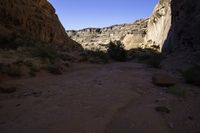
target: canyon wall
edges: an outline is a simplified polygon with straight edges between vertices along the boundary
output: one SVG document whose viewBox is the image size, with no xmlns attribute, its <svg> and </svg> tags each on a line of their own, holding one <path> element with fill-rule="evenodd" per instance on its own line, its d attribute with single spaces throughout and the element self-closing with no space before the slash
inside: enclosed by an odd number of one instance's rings
<svg viewBox="0 0 200 133">
<path fill-rule="evenodd" d="M 161 51 L 162 48 L 165 41 L 166 41 L 168 34 L 169 31 L 171 26 L 171 0 L 160 0 L 156 6 L 148 22 L 148 24 L 147 33 L 145 37 L 145 44 L 149 47 L 156 47 Z"/>
<path fill-rule="evenodd" d="M 67 35 L 64 28 L 63 27 L 59 20 L 57 15 L 55 14 L 55 10 L 50 3 L 46 0 L 1 0 L 0 3 L 0 36 L 10 36 L 14 34 L 17 35 L 21 36 L 25 36 L 32 39 L 49 43 L 75 45 L 79 46 L 78 45 L 78 44 L 71 40 Z"/>
<path fill-rule="evenodd" d="M 159 46 L 161 51 L 166 52 L 181 51 L 188 50 L 192 50 L 190 49 L 196 50 L 200 49 L 200 33 L 199 35 L 200 27 L 200 1 L 198 0 L 160 0 L 158 4 L 156 6 L 153 13 L 150 18 L 148 23 L 147 34 L 145 38 L 145 44 L 153 46 Z"/>
<path fill-rule="evenodd" d="M 111 40 L 112 41 L 120 41 L 125 45 L 125 49 L 128 49 L 142 47 L 144 46 L 143 41 L 144 43 L 144 37 L 146 33 L 146 31 L 148 19 L 141 19 L 129 24 L 114 25 L 110 27 L 100 28 L 89 28 L 81 30 L 76 31 L 70 30 L 72 31 L 66 31 L 70 38 L 76 41 L 81 44 L 82 44 L 83 48 L 93 50 L 99 49 L 104 50 L 107 48 L 105 46 L 109 44 Z"/>
<path fill-rule="evenodd" d="M 172 15 L 171 28 L 167 39 L 164 44 L 163 49 L 163 51 L 170 52 L 179 51 L 192 50 L 196 50 L 194 51 L 200 50 L 200 32 L 199 34 L 200 28 L 200 1 L 198 0 L 172 0 L 171 5 Z"/>
</svg>

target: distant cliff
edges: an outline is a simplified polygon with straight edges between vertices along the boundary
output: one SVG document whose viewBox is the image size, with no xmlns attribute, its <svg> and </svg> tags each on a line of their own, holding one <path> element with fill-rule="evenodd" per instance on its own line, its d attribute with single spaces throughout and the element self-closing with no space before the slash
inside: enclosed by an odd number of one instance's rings
<svg viewBox="0 0 200 133">
<path fill-rule="evenodd" d="M 123 43 L 124 43 L 126 49 L 136 48 L 139 47 L 143 47 L 144 37 L 146 33 L 146 31 L 148 19 L 140 19 L 142 20 L 138 20 L 133 23 L 128 24 L 114 25 L 110 27 L 100 28 L 89 28 L 76 31 L 70 30 L 72 31 L 66 31 L 70 38 L 76 41 L 81 44 L 86 49 L 105 49 L 104 45 L 106 45 L 111 41 L 120 41 Z"/>
</svg>

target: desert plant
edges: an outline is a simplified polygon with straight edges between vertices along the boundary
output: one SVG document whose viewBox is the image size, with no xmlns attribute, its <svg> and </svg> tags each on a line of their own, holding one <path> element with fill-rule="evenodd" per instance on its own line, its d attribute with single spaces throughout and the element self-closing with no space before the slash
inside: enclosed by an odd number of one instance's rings
<svg viewBox="0 0 200 133">
<path fill-rule="evenodd" d="M 195 65 L 197 66 L 194 66 L 184 71 L 182 71 L 182 74 L 186 81 L 187 82 L 191 84 L 197 85 L 200 86 L 200 66 L 199 65 Z"/>
<path fill-rule="evenodd" d="M 50 44 L 39 44 L 35 46 L 32 51 L 32 55 L 35 57 L 38 57 L 44 59 L 48 59 L 52 62 L 54 62 L 59 56 L 56 48 L 54 48 L 56 47 Z"/>
<path fill-rule="evenodd" d="M 29 67 L 31 71 L 35 72 L 39 72 L 40 71 L 38 67 L 36 65 L 32 64 L 29 66 Z"/>
<path fill-rule="evenodd" d="M 1 66 L 0 69 L 0 73 L 2 74 L 6 74 L 12 77 L 17 77 L 21 76 L 21 73 L 20 66 L 16 65 L 7 65 L 5 66 Z"/>
<path fill-rule="evenodd" d="M 61 66 L 60 68 L 59 66 L 52 64 L 51 64 L 47 66 L 46 69 L 47 71 L 53 74 L 58 75 L 62 74 Z"/>
<path fill-rule="evenodd" d="M 176 86 L 171 86 L 173 87 L 169 87 L 167 90 L 167 94 L 168 93 L 181 97 L 186 97 L 187 93 L 186 89 L 179 88 Z"/>
<path fill-rule="evenodd" d="M 143 63 L 151 67 L 158 68 L 162 67 L 161 66 L 161 63 L 164 58 L 164 56 L 162 54 L 155 51 L 151 51 L 153 52 L 144 53 L 136 57 L 140 63 Z"/>
<path fill-rule="evenodd" d="M 151 56 L 147 61 L 147 65 L 148 65 L 155 68 L 160 68 L 161 67 L 161 63 L 163 59 L 164 58 L 162 54 L 155 54 Z"/>
<path fill-rule="evenodd" d="M 35 77 L 37 72 L 39 72 L 40 71 L 38 67 L 35 65 L 31 63 L 29 64 L 27 64 L 30 70 L 29 73 L 30 76 Z"/>
<path fill-rule="evenodd" d="M 29 74 L 30 76 L 35 77 L 36 76 L 36 72 L 35 72 L 31 70 L 30 69 Z"/>
<path fill-rule="evenodd" d="M 124 45 L 119 41 L 115 42 L 114 44 L 114 42 L 110 42 L 108 45 L 107 53 L 108 53 L 111 58 L 117 61 L 126 61 L 127 59 L 127 52 L 124 48 Z"/>
<path fill-rule="evenodd" d="M 84 53 L 82 54 L 86 59 L 91 58 L 96 58 L 94 59 L 99 60 L 105 63 L 107 63 L 109 59 L 108 56 L 109 55 L 105 52 L 100 50 L 101 49 L 96 49 L 94 50 L 84 50 Z"/>
</svg>

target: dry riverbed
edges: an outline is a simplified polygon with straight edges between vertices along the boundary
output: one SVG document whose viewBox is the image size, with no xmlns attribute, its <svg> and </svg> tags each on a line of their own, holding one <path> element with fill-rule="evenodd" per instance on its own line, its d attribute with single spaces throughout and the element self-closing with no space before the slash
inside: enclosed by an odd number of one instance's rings
<svg viewBox="0 0 200 133">
<path fill-rule="evenodd" d="M 85 63 L 75 64 L 67 69 L 65 73 L 57 76 L 53 75 L 40 76 L 32 78 L 20 79 L 7 82 L 11 84 L 16 84 L 17 88 L 16 92 L 10 93 L 8 94 L 0 93 L 0 132 L 3 133 L 200 133 L 200 105 L 199 88 L 185 84 L 182 79 L 176 77 L 178 82 L 177 85 L 188 90 L 186 97 L 179 97 L 165 92 L 166 87 L 158 87 L 152 84 L 152 77 L 154 73 L 162 71 L 164 70 L 149 68 L 144 65 L 133 62 L 124 62 L 122 63 L 111 63 L 102 65 Z M 157 111 L 156 107 L 164 107 Z"/>
</svg>

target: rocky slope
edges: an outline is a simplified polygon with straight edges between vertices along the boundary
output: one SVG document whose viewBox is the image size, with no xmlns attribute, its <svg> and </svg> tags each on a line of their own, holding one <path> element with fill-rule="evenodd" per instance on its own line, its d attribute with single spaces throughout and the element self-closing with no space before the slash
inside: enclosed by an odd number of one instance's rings
<svg viewBox="0 0 200 133">
<path fill-rule="evenodd" d="M 128 49 L 139 47 L 142 47 L 144 40 L 144 38 L 146 31 L 148 19 L 143 19 L 139 20 L 134 22 L 134 23 L 118 25 L 114 25 L 110 27 L 100 28 L 89 28 L 81 30 L 75 31 L 67 31 L 68 35 L 74 40 L 80 43 L 86 49 L 105 49 L 105 45 L 106 45 L 111 41 L 120 41 L 124 43 L 125 44 L 125 48 Z"/>
<path fill-rule="evenodd" d="M 70 44 L 76 43 L 71 40 L 70 40 L 65 32 L 65 31 L 59 20 L 57 15 L 55 14 L 55 10 L 50 3 L 46 0 L 1 0 L 0 3 L 0 36 L 10 36 L 14 34 L 14 35 L 25 36 L 32 39 L 50 43 L 63 44 L 65 43 Z"/>
</svg>

